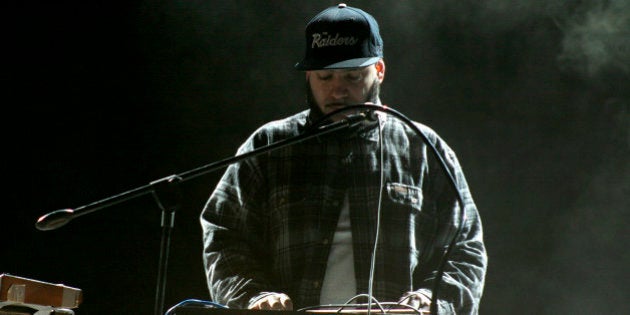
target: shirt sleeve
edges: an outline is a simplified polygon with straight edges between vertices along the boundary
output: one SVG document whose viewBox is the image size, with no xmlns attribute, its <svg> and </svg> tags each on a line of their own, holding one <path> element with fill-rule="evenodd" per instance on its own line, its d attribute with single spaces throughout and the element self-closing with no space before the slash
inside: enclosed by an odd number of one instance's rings
<svg viewBox="0 0 630 315">
<path fill-rule="evenodd" d="M 201 214 L 200 220 L 202 228 L 204 249 L 203 258 L 207 281 L 212 300 L 232 308 L 247 308 L 249 302 L 265 291 L 269 291 L 270 284 L 269 268 L 265 265 L 264 216 L 261 210 L 262 206 L 257 200 L 264 189 L 264 185 L 256 159 L 247 159 L 229 166 L 208 200 Z M 251 138 L 239 148 L 239 154 L 253 149 Z"/>
<path fill-rule="evenodd" d="M 434 203 L 439 226 L 433 249 L 433 254 L 424 269 L 423 281 L 418 291 L 423 294 L 431 297 L 439 264 L 453 237 L 457 237 L 450 253 L 446 260 L 438 294 L 438 310 L 440 314 L 477 314 L 479 310 L 479 305 L 483 290 L 488 258 L 484 244 L 481 220 L 461 167 L 453 151 L 440 139 L 436 136 L 436 148 L 442 153 L 447 166 L 455 178 L 457 188 L 464 201 L 463 208 L 453 188 L 442 169 L 433 172 L 441 175 L 433 176 L 433 192 L 435 196 Z M 462 208 L 465 216 L 461 216 Z M 457 233 L 459 226 L 461 230 Z"/>
</svg>

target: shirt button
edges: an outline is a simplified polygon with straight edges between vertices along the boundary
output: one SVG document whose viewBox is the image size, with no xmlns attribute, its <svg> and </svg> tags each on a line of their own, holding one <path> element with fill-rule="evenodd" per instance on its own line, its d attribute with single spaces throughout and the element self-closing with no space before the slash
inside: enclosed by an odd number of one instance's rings
<svg viewBox="0 0 630 315">
<path fill-rule="evenodd" d="M 320 282 L 318 281 L 314 281 L 313 283 L 313 287 L 317 289 L 318 288 L 320 287 Z"/>
<path fill-rule="evenodd" d="M 326 238 L 322 240 L 322 244 L 325 245 L 327 245 L 329 242 L 330 241 Z"/>
</svg>

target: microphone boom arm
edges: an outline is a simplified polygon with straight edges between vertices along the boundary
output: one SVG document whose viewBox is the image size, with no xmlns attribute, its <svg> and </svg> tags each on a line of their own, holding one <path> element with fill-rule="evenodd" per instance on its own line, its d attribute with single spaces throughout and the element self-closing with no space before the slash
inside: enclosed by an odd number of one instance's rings
<svg viewBox="0 0 630 315">
<path fill-rule="evenodd" d="M 149 194 L 154 193 L 157 185 L 171 181 L 176 178 L 181 183 L 214 171 L 233 163 L 277 149 L 311 139 L 316 137 L 343 129 L 369 118 L 364 114 L 359 114 L 355 115 L 351 115 L 346 118 L 296 136 L 264 146 L 255 150 L 214 162 L 176 175 L 172 175 L 153 181 L 149 184 L 78 207 L 74 209 L 62 209 L 50 212 L 40 217 L 37 221 L 36 228 L 43 231 L 53 230 L 59 228 L 75 218 L 95 212 L 113 205 L 121 203 L 134 198 Z"/>
<path fill-rule="evenodd" d="M 53 230 L 63 226 L 73 219 L 137 197 L 152 193 L 162 211 L 161 225 L 162 229 L 154 311 L 155 315 L 163 314 L 168 259 L 170 244 L 170 237 L 174 224 L 175 211 L 179 206 L 179 183 L 192 179 L 239 161 L 277 149 L 350 127 L 367 119 L 371 119 L 371 116 L 362 113 L 347 116 L 343 119 L 315 129 L 311 129 L 302 134 L 264 146 L 258 149 L 228 158 L 187 171 L 177 175 L 171 175 L 154 181 L 149 184 L 73 209 L 60 209 L 41 216 L 36 223 L 36 228 L 43 231 Z"/>
</svg>

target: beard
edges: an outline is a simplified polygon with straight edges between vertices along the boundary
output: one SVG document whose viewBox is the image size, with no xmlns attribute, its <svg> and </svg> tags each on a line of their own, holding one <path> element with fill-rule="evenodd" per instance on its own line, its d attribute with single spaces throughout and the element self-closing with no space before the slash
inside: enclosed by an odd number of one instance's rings
<svg viewBox="0 0 630 315">
<path fill-rule="evenodd" d="M 306 102 L 310 110 L 309 118 L 311 122 L 315 122 L 324 116 L 324 113 L 322 112 L 315 99 L 310 86 L 309 79 L 305 80 Z M 371 102 L 375 104 L 379 104 L 380 92 L 380 82 L 375 78 L 373 83 L 368 92 L 365 99 L 363 102 L 355 103 L 349 103 L 345 105 L 353 105 L 362 103 Z"/>
</svg>

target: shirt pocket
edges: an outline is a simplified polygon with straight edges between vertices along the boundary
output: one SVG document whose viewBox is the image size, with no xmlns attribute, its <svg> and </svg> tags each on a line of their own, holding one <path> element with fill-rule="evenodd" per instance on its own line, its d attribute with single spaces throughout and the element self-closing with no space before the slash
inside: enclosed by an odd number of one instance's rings
<svg viewBox="0 0 630 315">
<path fill-rule="evenodd" d="M 407 206 L 409 210 L 414 211 L 420 212 L 421 210 L 423 198 L 422 190 L 417 187 L 400 183 L 387 183 L 386 188 L 387 194 L 390 201 L 397 205 L 403 206 Z"/>
<path fill-rule="evenodd" d="M 394 250 L 409 251 L 410 264 L 415 267 L 423 257 L 429 253 L 428 251 L 433 241 L 437 221 L 430 211 L 423 210 L 423 192 L 421 188 L 405 184 L 392 182 L 385 185 L 387 196 L 385 203 L 385 216 L 382 222 L 384 230 L 388 233 L 381 234 L 385 245 L 390 247 Z"/>
</svg>

